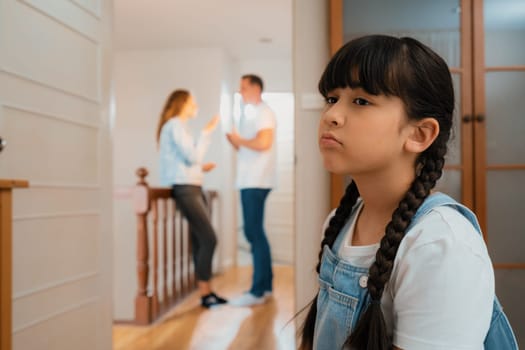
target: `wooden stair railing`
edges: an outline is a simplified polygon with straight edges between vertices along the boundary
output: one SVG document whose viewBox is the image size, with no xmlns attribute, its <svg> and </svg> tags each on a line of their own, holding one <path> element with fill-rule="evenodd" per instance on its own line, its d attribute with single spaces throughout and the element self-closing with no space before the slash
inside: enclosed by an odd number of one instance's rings
<svg viewBox="0 0 525 350">
<path fill-rule="evenodd" d="M 196 289 L 196 281 L 191 251 L 191 241 L 189 233 L 189 226 L 171 196 L 171 188 L 165 187 L 149 187 L 145 179 L 148 174 L 147 168 L 139 168 L 136 172 L 139 180 L 133 191 L 134 208 L 137 218 L 137 272 L 138 288 L 135 300 L 135 323 L 142 325 L 150 324 Z M 218 196 L 216 191 L 206 191 L 207 202 L 211 218 L 213 202 Z M 162 287 L 159 291 L 159 276 L 162 282 Z M 172 247 L 168 253 L 168 246 Z"/>
<path fill-rule="evenodd" d="M 15 188 L 25 188 L 29 186 L 28 182 L 24 180 L 10 180 L 0 179 L 0 350 L 11 350 L 12 346 L 12 190 Z"/>
</svg>

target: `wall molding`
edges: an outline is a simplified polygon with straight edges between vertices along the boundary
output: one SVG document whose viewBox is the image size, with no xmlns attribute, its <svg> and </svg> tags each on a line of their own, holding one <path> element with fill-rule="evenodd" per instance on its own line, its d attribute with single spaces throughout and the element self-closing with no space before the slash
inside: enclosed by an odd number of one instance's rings
<svg viewBox="0 0 525 350">
<path fill-rule="evenodd" d="M 27 76 L 23 74 L 7 68 L 4 66 L 0 66 L 0 72 L 2 72 L 18 78 L 27 81 L 53 90 L 67 95 L 75 97 L 94 104 L 98 106 L 100 105 L 100 100 L 78 93 L 66 90 L 59 87 L 55 86 L 49 84 Z M 100 49 L 97 50 L 100 51 Z"/>
<path fill-rule="evenodd" d="M 101 213 L 97 211 L 78 211 L 76 212 L 63 212 L 45 213 L 30 215 L 22 215 L 13 217 L 13 221 L 26 221 L 30 220 L 51 219 L 71 217 L 78 217 L 97 216 L 101 216 Z"/>
<path fill-rule="evenodd" d="M 13 295 L 12 299 L 15 300 L 21 299 L 34 294 L 44 291 L 55 288 L 60 286 L 69 284 L 97 276 L 99 272 L 93 271 L 87 273 L 76 275 L 76 276 L 59 280 L 52 283 L 49 283 L 36 288 L 17 293 Z"/>
<path fill-rule="evenodd" d="M 46 321 L 50 320 L 59 316 L 67 313 L 81 308 L 88 305 L 96 303 L 100 298 L 98 297 L 94 297 L 85 300 L 77 304 L 70 306 L 49 314 L 43 317 L 34 320 L 14 329 L 13 330 L 13 334 L 18 333 L 22 331 L 33 327 Z"/>
<path fill-rule="evenodd" d="M 69 2 L 73 4 L 82 10 L 96 19 L 100 20 L 101 19 L 100 10 L 100 1 L 97 1 L 98 7 L 97 12 L 94 11 L 88 8 L 74 0 L 69 0 Z"/>
<path fill-rule="evenodd" d="M 19 106 L 9 103 L 0 103 L 0 109 L 2 106 L 11 109 L 33 114 L 60 122 L 72 124 L 78 126 L 94 129 L 98 131 L 100 127 L 98 124 L 93 124 L 81 121 L 76 120 L 50 113 L 43 112 L 34 110 L 30 108 Z"/>
<path fill-rule="evenodd" d="M 97 46 L 100 45 L 96 37 L 93 37 L 87 34 L 63 21 L 59 18 L 48 12 L 43 8 L 37 6 L 28 0 L 18 0 L 19 2 L 32 9 L 61 25 L 78 35 L 86 39 L 91 42 Z M 70 0 L 69 2 L 73 4 L 78 8 L 83 8 L 78 6 L 75 2 Z"/>
</svg>

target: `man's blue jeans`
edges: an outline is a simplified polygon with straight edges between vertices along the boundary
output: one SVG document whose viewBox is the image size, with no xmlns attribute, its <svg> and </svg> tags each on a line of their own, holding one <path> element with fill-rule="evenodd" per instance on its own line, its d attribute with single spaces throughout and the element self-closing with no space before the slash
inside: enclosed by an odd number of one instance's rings
<svg viewBox="0 0 525 350">
<path fill-rule="evenodd" d="M 241 198 L 244 227 L 244 234 L 251 247 L 253 262 L 253 278 L 250 293 L 260 298 L 266 291 L 272 291 L 272 282 L 273 276 L 271 262 L 271 256 L 270 247 L 264 229 L 264 213 L 265 201 L 271 189 L 253 188 L 241 189 Z"/>
</svg>

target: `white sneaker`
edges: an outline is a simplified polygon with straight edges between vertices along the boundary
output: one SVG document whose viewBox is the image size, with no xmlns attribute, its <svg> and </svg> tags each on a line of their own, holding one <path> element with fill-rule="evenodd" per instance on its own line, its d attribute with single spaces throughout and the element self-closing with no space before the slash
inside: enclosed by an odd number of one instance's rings
<svg viewBox="0 0 525 350">
<path fill-rule="evenodd" d="M 233 298 L 229 300 L 229 304 L 233 306 L 244 307 L 262 304 L 266 302 L 266 298 L 264 296 L 258 297 L 250 293 L 245 293 L 240 296 Z"/>
</svg>

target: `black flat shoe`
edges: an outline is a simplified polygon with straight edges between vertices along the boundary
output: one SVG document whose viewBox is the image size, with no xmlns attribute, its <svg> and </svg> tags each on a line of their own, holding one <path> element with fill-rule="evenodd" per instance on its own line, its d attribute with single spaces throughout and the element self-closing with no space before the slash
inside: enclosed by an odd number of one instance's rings
<svg viewBox="0 0 525 350">
<path fill-rule="evenodd" d="M 218 296 L 214 293 L 213 292 L 205 296 L 201 297 L 201 305 L 206 308 L 208 308 L 219 305 L 226 304 L 227 300 Z"/>
</svg>

